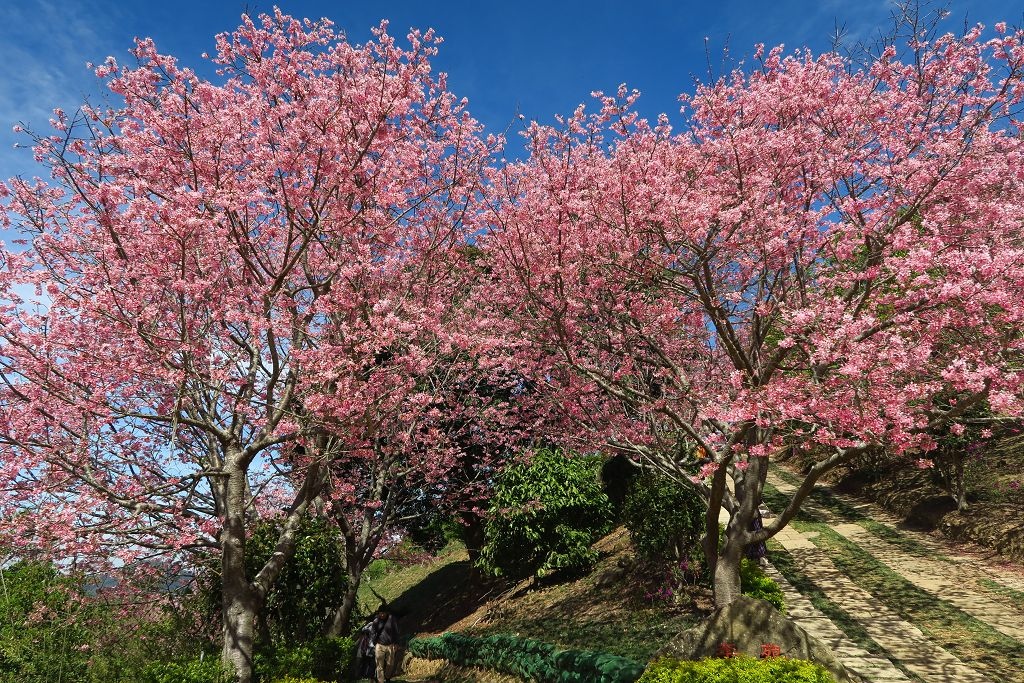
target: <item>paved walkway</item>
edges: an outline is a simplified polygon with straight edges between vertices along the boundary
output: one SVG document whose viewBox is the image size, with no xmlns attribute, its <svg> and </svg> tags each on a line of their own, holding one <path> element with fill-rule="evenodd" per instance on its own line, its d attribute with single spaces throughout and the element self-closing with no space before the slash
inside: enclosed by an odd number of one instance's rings
<svg viewBox="0 0 1024 683">
<path fill-rule="evenodd" d="M 802 533 L 788 526 L 775 537 L 791 555 L 802 573 L 815 583 L 832 601 L 854 619 L 874 641 L 907 670 L 929 683 L 985 683 L 992 680 L 973 669 L 929 639 L 919 630 L 858 586 L 837 568 L 825 552 L 812 542 L 816 532 Z M 834 531 L 851 541 L 918 587 L 952 604 L 1024 645 L 1024 605 L 1015 605 L 977 587 L 977 579 L 989 577 L 1015 589 L 1018 578 L 998 575 L 979 566 L 974 558 L 953 556 L 948 560 L 939 558 L 949 551 L 915 533 L 914 542 L 935 553 L 930 557 L 915 555 L 877 536 L 858 524 L 844 523 L 835 514 L 811 501 L 805 501 L 803 508 L 826 519 Z M 870 681 L 907 680 L 906 676 L 884 659 L 836 642 L 823 615 L 805 611 L 804 605 L 798 601 L 801 607 L 791 613 L 794 619 L 817 637 L 832 644 L 845 666 Z M 895 520 L 861 504 L 851 504 L 865 514 L 896 531 Z M 769 483 L 785 495 L 796 489 L 773 472 L 769 474 Z M 787 590 L 787 600 L 791 600 L 792 586 L 782 584 Z"/>
<path fill-rule="evenodd" d="M 805 629 L 808 633 L 832 649 L 841 663 L 851 672 L 872 683 L 886 683 L 911 680 L 888 659 L 879 655 L 874 655 L 856 645 L 826 616 L 814 607 L 808 598 L 797 591 L 778 570 L 769 565 L 765 572 L 779 584 L 785 595 L 788 617 Z"/>
<path fill-rule="evenodd" d="M 810 579 L 839 607 L 857 622 L 877 644 L 883 648 L 905 668 L 929 683 L 990 683 L 989 679 L 975 671 L 931 641 L 916 627 L 908 623 L 869 593 L 858 586 L 834 565 L 828 555 L 809 540 L 813 535 L 801 533 L 791 528 L 786 528 L 775 537 L 793 557 L 802 573 Z M 896 678 L 891 671 L 884 668 L 869 672 L 870 667 L 877 666 L 877 660 L 864 660 L 857 654 L 851 652 L 850 661 L 841 660 L 846 667 L 860 674 L 870 681 L 907 680 L 901 673 Z"/>
</svg>

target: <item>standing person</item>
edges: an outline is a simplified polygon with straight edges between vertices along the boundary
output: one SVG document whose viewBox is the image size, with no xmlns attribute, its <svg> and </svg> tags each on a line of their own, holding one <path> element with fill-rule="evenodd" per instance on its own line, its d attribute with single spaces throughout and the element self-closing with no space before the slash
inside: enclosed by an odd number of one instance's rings
<svg viewBox="0 0 1024 683">
<path fill-rule="evenodd" d="M 745 552 L 746 557 L 756 562 L 761 566 L 767 565 L 767 548 L 764 540 L 746 545 Z M 763 529 L 763 518 L 759 507 L 751 523 L 751 531 L 758 531 Z"/>
<path fill-rule="evenodd" d="M 360 630 L 360 635 L 357 643 L 356 658 L 356 680 L 374 679 L 376 670 L 375 653 L 375 644 L 373 640 L 373 630 L 376 619 L 372 617 Z"/>
<path fill-rule="evenodd" d="M 395 668 L 399 636 L 397 620 L 387 607 L 382 605 L 378 612 L 371 629 L 372 639 L 375 644 L 376 672 L 377 683 L 388 683 Z"/>
</svg>

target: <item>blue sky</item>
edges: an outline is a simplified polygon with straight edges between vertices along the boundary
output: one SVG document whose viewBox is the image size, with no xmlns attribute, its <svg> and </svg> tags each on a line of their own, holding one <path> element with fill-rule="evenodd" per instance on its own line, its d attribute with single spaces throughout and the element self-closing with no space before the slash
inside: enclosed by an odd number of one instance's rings
<svg viewBox="0 0 1024 683">
<path fill-rule="evenodd" d="M 836 23 L 845 25 L 848 39 L 868 38 L 889 26 L 890 0 L 806 0 L 687 2 L 628 0 L 477 2 L 469 0 L 372 2 L 302 0 L 278 3 L 285 12 L 301 17 L 328 17 L 355 42 L 364 42 L 380 19 L 389 18 L 392 32 L 403 36 L 408 27 L 433 28 L 446 38 L 435 67 L 448 72 L 451 89 L 469 99 L 472 113 L 494 132 L 506 129 L 520 110 L 528 119 L 549 120 L 553 114 L 569 112 L 593 90 L 613 91 L 621 82 L 641 90 L 640 110 L 646 115 L 678 112 L 677 95 L 692 91 L 694 78 L 707 79 L 706 42 L 716 74 L 723 70 L 722 50 L 727 47 L 734 60 L 750 53 L 755 42 L 827 50 Z M 12 148 L 21 137 L 10 130 L 20 120 L 43 132 L 53 106 L 71 110 L 86 97 L 96 101 L 102 90 L 84 65 L 113 55 L 124 63 L 135 36 L 151 36 L 161 51 L 173 54 L 190 66 L 202 67 L 201 53 L 212 50 L 214 34 L 236 27 L 241 13 L 267 11 L 273 3 L 229 0 L 171 0 L 164 2 L 128 0 L 22 0 L 3 3 L 0 24 L 0 177 L 37 173 L 28 150 Z M 952 31 L 963 26 L 964 17 L 990 25 L 999 20 L 1022 24 L 1024 0 L 951 0 L 946 24 Z"/>
</svg>

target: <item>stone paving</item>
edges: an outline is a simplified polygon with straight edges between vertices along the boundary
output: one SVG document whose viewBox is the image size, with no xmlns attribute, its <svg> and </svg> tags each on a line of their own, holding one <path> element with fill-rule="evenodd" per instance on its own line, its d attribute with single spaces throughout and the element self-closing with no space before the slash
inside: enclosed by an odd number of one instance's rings
<svg viewBox="0 0 1024 683">
<path fill-rule="evenodd" d="M 993 578 L 990 572 L 983 572 L 974 558 L 954 558 L 946 561 L 923 557 L 905 552 L 896 545 L 877 536 L 859 524 L 851 523 L 837 523 L 827 509 L 806 500 L 803 507 L 829 519 L 832 530 L 853 542 L 914 585 L 954 605 L 958 608 L 1006 635 L 1024 643 L 1024 605 L 1017 605 L 981 589 L 976 582 L 983 576 Z M 771 474 L 768 481 L 781 492 L 790 493 L 796 488 Z M 937 543 L 924 546 L 939 554 Z M 869 514 L 877 520 L 872 509 Z M 913 540 L 918 541 L 918 533 Z"/>
<path fill-rule="evenodd" d="M 846 635 L 826 616 L 814 607 L 810 600 L 797 591 L 778 570 L 770 565 L 766 569 L 766 573 L 779 584 L 785 595 L 788 617 L 805 629 L 808 633 L 830 647 L 835 653 L 840 662 L 852 673 L 872 683 L 886 683 L 911 680 L 902 672 L 888 659 L 879 655 L 874 655 L 852 643 Z"/>
<path fill-rule="evenodd" d="M 874 641 L 907 670 L 929 683 L 981 683 L 992 680 L 976 671 L 930 640 L 919 630 L 854 583 L 833 564 L 826 553 L 812 542 L 816 532 L 802 533 L 789 526 L 775 537 L 791 555 L 802 573 L 815 583 L 832 601 L 858 622 Z M 953 556 L 950 561 L 938 558 L 949 551 L 915 533 L 914 540 L 933 552 L 932 558 L 913 555 L 856 524 L 836 523 L 829 511 L 811 501 L 805 501 L 804 508 L 830 519 L 833 530 L 856 544 L 918 587 L 952 604 L 1024 645 L 1024 606 L 1011 604 L 977 588 L 976 580 L 984 576 L 1016 589 L 1018 577 L 1006 576 L 979 566 L 976 559 Z M 884 658 L 871 655 L 835 638 L 836 627 L 819 613 L 806 610 L 810 602 L 797 599 L 791 616 L 809 631 L 826 642 L 832 643 L 845 666 L 870 681 L 907 680 L 906 676 Z M 795 488 L 771 472 L 768 482 L 782 493 L 791 493 Z M 858 509 L 896 530 L 894 519 L 865 509 L 866 505 L 855 505 Z M 787 590 L 787 600 L 792 600 L 792 586 L 780 583 Z M 773 578 L 782 578 L 773 571 Z"/>
<path fill-rule="evenodd" d="M 990 679 L 978 673 L 931 641 L 916 627 L 904 620 L 836 568 L 826 553 L 808 540 L 808 535 L 787 527 L 775 537 L 793 557 L 800 570 L 839 607 L 858 623 L 877 644 L 883 648 L 905 668 L 929 683 L 990 683 Z M 870 681 L 908 680 L 895 667 L 867 670 L 872 666 L 877 667 L 877 659 L 865 660 L 857 653 L 851 651 L 847 659 L 840 659 L 847 668 L 861 674 Z M 794 620 L 803 625 L 795 615 Z"/>
</svg>

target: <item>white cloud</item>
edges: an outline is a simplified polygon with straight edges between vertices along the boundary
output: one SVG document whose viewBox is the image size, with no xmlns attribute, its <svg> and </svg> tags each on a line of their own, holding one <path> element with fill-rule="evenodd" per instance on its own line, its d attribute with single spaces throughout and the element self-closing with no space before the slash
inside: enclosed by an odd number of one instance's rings
<svg viewBox="0 0 1024 683">
<path fill-rule="evenodd" d="M 38 174 L 28 151 L 12 149 L 15 143 L 28 144 L 28 137 L 11 132 L 12 125 L 22 122 L 35 131 L 45 133 L 54 107 L 61 107 L 71 112 L 86 98 L 100 92 L 98 80 L 85 68 L 86 61 L 101 62 L 112 50 L 110 43 L 118 18 L 116 4 L 87 0 L 56 2 L 52 0 L 25 0 L 7 5 L 0 21 L 0 64 L 3 70 L 0 79 L 0 177 L 6 178 L 18 174 Z"/>
</svg>

